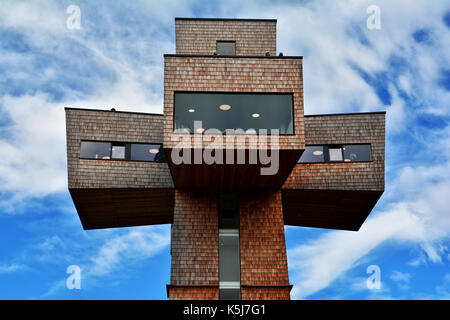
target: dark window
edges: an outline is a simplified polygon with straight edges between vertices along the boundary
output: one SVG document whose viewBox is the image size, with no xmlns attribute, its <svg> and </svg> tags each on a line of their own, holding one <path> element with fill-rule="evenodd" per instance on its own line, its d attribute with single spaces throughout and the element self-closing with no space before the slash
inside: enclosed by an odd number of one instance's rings
<svg viewBox="0 0 450 320">
<path fill-rule="evenodd" d="M 236 300 L 240 299 L 240 254 L 239 231 L 239 203 L 237 195 L 220 195 L 218 201 L 219 233 L 219 299 L 226 300 Z"/>
<path fill-rule="evenodd" d="M 302 155 L 299 160 L 299 162 L 308 163 L 324 162 L 324 147 L 322 146 L 306 146 L 306 147 Z"/>
<path fill-rule="evenodd" d="M 241 296 L 240 289 L 225 289 L 223 288 L 219 290 L 219 299 L 222 300 L 240 300 L 241 298 Z"/>
<path fill-rule="evenodd" d="M 165 155 L 163 150 L 162 145 L 156 144 L 131 144 L 131 160 L 146 161 L 165 162 Z"/>
<path fill-rule="evenodd" d="M 371 149 L 369 144 L 363 144 L 359 145 L 344 145 L 343 148 L 344 157 L 344 161 L 348 162 L 359 161 L 371 161 Z"/>
<path fill-rule="evenodd" d="M 349 144 L 347 145 L 334 145 L 312 146 L 306 146 L 305 150 L 300 158 L 298 162 L 301 163 L 309 163 L 332 162 L 361 162 L 372 161 L 371 156 L 371 148 L 370 144 Z"/>
<path fill-rule="evenodd" d="M 116 160 L 129 160 L 138 161 L 161 162 L 166 162 L 165 154 L 161 144 L 152 144 L 130 143 L 104 142 L 82 141 L 81 146 L 80 158 L 91 159 L 100 159 L 107 160 L 111 159 Z"/>
<path fill-rule="evenodd" d="M 239 229 L 239 205 L 237 196 L 233 195 L 221 195 L 218 200 L 219 222 L 219 229 Z"/>
<path fill-rule="evenodd" d="M 110 159 L 111 155 L 111 143 L 107 142 L 100 142 L 82 141 L 81 144 L 81 149 L 80 156 L 81 158 L 92 159 Z"/>
<path fill-rule="evenodd" d="M 229 56 L 236 55 L 236 42 L 234 41 L 217 41 L 216 44 L 216 51 L 218 55 L 227 55 Z"/>
<path fill-rule="evenodd" d="M 252 134 L 259 133 L 259 129 L 266 129 L 269 135 L 271 129 L 278 129 L 280 134 L 294 134 L 293 121 L 293 95 L 288 93 L 284 94 L 248 93 L 208 93 L 176 92 L 174 96 L 175 101 L 174 105 L 174 129 L 176 133 L 243 133 Z M 198 122 L 194 126 L 194 120 Z"/>
</svg>

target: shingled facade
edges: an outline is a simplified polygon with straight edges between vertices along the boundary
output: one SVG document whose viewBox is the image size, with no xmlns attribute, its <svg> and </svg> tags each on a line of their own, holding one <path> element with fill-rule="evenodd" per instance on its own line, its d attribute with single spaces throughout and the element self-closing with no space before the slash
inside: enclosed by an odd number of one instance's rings
<svg viewBox="0 0 450 320">
<path fill-rule="evenodd" d="M 302 57 L 277 55 L 276 42 L 276 20 L 244 19 L 209 19 L 175 18 L 176 54 L 164 55 L 164 114 L 157 114 L 66 108 L 68 176 L 69 189 L 84 229 L 89 229 L 161 224 L 171 224 L 171 278 L 167 288 L 168 299 L 291 299 L 284 231 L 285 225 L 354 230 L 358 230 L 384 191 L 385 117 L 384 112 L 322 115 L 304 115 Z M 262 173 L 275 161 L 278 169 L 268 174 Z M 264 161 L 262 155 L 270 156 L 270 163 Z"/>
</svg>

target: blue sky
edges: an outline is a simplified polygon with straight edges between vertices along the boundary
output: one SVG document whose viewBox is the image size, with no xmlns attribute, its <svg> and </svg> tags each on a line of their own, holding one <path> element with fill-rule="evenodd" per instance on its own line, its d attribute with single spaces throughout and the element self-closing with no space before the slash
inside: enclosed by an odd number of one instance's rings
<svg viewBox="0 0 450 320">
<path fill-rule="evenodd" d="M 170 280 L 170 225 L 88 231 L 83 231 L 67 189 L 64 106 L 151 112 L 162 112 L 163 86 L 163 53 L 175 53 L 174 17 L 277 18 L 277 50 L 287 55 L 304 55 L 305 114 L 376 111 L 387 110 L 386 155 L 386 191 L 359 232 L 337 231 L 286 226 L 289 273 L 294 299 L 449 299 L 450 292 L 450 3 L 446 1 L 188 1 L 2 1 L 0 8 L 0 151 L 0 260 L 0 299 L 167 299 L 165 286 Z M 69 265 L 79 265 L 82 271 L 81 290 L 66 289 L 67 269 Z M 81 11 L 81 29 L 67 29 L 67 6 L 78 5 Z M 380 8 L 381 29 L 367 29 L 367 7 L 373 3 Z M 381 273 L 381 289 L 369 289 L 366 284 L 367 267 L 377 265 Z"/>
</svg>

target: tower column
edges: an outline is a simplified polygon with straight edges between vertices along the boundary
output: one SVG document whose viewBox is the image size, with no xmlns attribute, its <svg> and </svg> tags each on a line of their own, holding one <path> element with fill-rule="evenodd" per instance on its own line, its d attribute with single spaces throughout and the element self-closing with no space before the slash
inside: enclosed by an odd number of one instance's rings
<svg viewBox="0 0 450 320">
<path fill-rule="evenodd" d="M 287 258 L 285 241 L 281 191 L 270 191 L 247 193 L 240 194 L 240 242 L 241 264 L 241 294 L 243 300 L 286 300 L 290 299 L 290 291 L 292 287 L 289 283 Z"/>
<path fill-rule="evenodd" d="M 214 192 L 175 190 L 175 208 L 172 232 L 171 253 L 172 257 L 171 272 L 171 281 L 167 288 L 169 299 L 219 299 L 219 281 L 229 280 L 227 278 L 220 280 L 219 223 L 219 207 L 218 194 Z M 240 275 L 240 297 L 244 300 L 265 300 L 290 299 L 290 290 L 286 252 L 283 216 L 281 198 L 281 191 L 242 192 L 238 195 L 239 203 L 239 235 Z M 223 225 L 221 230 L 227 230 L 228 225 Z M 224 257 L 230 258 L 229 254 L 225 253 Z M 230 208 L 224 207 L 221 212 Z M 222 219 L 222 223 L 230 223 Z M 228 265 L 222 261 L 222 266 Z"/>
<path fill-rule="evenodd" d="M 219 298 L 218 262 L 218 227 L 217 204 L 217 195 L 208 193 L 204 191 L 195 191 L 175 190 L 175 205 L 171 236 L 171 276 L 170 283 L 167 287 L 167 292 L 169 299 L 195 300 L 213 300 Z"/>
</svg>

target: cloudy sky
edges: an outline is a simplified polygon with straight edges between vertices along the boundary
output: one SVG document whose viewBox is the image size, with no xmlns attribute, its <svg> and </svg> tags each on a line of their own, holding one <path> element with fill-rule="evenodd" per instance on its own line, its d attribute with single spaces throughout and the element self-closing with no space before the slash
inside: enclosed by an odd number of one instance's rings
<svg viewBox="0 0 450 320">
<path fill-rule="evenodd" d="M 166 285 L 170 280 L 170 225 L 89 231 L 83 231 L 67 189 L 64 106 L 162 113 L 163 100 L 163 53 L 175 53 L 174 17 L 277 18 L 277 49 L 287 55 L 302 55 L 304 60 L 305 114 L 375 111 L 387 111 L 386 156 L 386 191 L 359 232 L 337 231 L 295 227 L 286 227 L 290 282 L 294 285 L 291 297 L 298 299 L 450 299 L 450 1 L 349 1 L 128 1 L 0 1 L 0 191 L 0 299 L 166 299 Z M 66 288 L 67 267 L 78 264 L 82 271 L 81 290 L 70 290 Z M 373 4 L 379 7 L 380 29 L 367 28 L 371 15 L 366 9 Z M 79 6 L 81 15 L 80 28 L 70 28 L 71 5 Z M 378 290 L 366 285 L 374 267 L 380 271 L 381 286 Z"/>
</svg>

